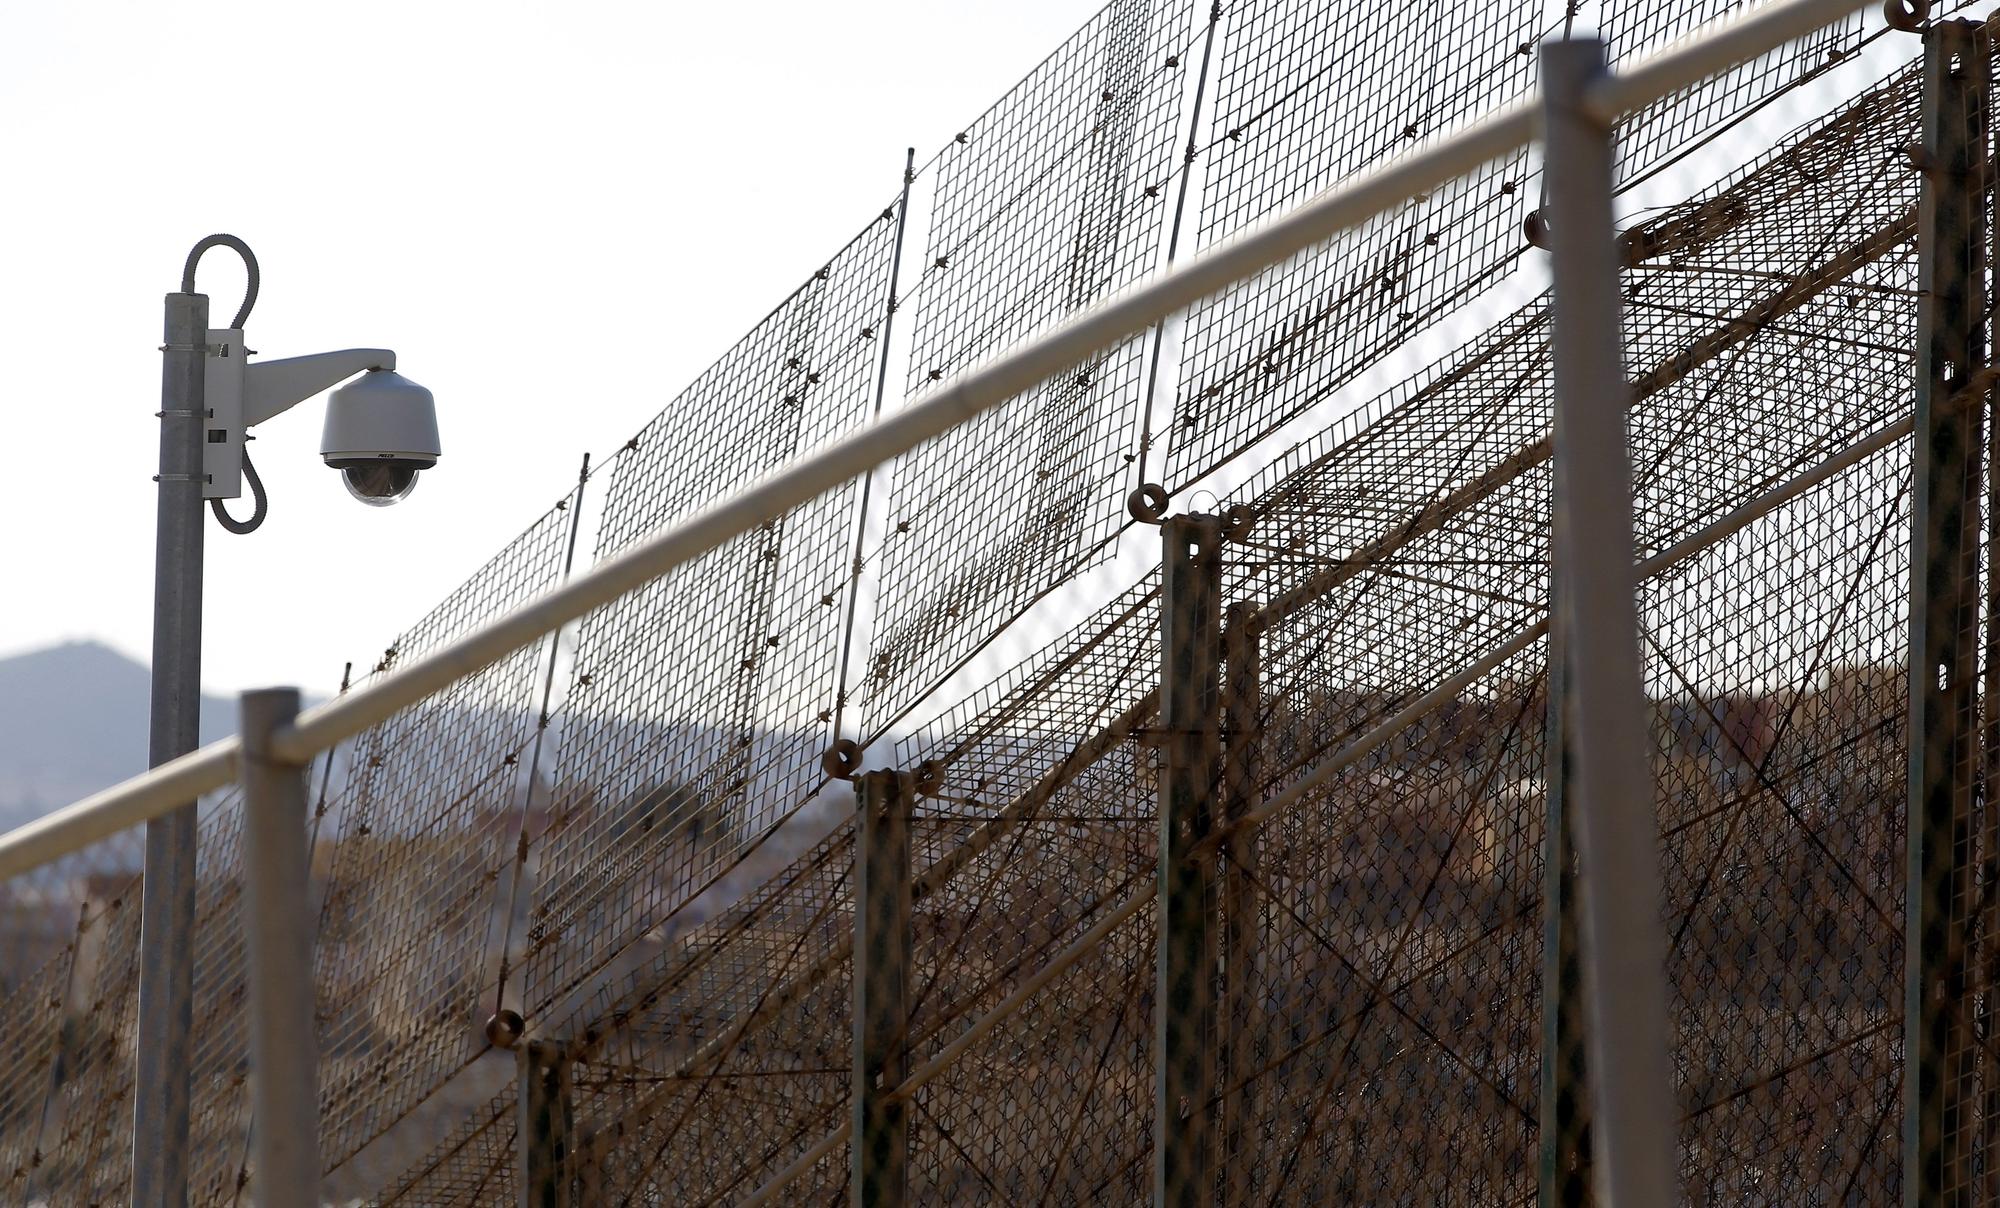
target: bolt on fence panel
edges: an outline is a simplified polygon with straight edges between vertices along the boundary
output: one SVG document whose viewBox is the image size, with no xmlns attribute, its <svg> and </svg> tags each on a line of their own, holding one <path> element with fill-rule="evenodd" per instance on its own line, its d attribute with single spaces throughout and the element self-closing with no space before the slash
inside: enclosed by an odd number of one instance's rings
<svg viewBox="0 0 2000 1208">
<path fill-rule="evenodd" d="M 828 780 L 817 763 L 833 711 L 856 490 L 850 483 L 595 613 L 581 624 L 549 830 L 541 848 L 528 960 L 527 1004 L 531 1016 L 584 983 L 601 963 L 669 917 L 753 844 L 796 842 L 790 832 L 768 833 L 822 792 Z M 879 352 L 876 333 L 886 313 L 895 221 L 887 210 L 640 433 L 609 485 L 598 545 L 600 559 L 696 507 L 858 425 L 868 414 Z M 823 798 L 822 810 L 846 809 L 845 792 Z"/>
<path fill-rule="evenodd" d="M 927 170 L 934 178 L 928 238 L 906 301 L 913 314 L 906 395 L 919 399 L 927 387 L 1095 303 L 1157 267 L 1176 196 L 1185 76 L 1199 66 L 1201 30 L 1194 0 L 1115 0 L 941 152 Z M 1139 335 L 900 459 L 891 472 L 885 531 L 875 552 L 886 589 L 877 597 L 870 654 L 846 686 L 863 701 L 863 727 L 872 735 L 1030 603 L 1102 553 L 1123 519 L 1123 484 L 1139 439 L 1149 339 Z"/>
</svg>

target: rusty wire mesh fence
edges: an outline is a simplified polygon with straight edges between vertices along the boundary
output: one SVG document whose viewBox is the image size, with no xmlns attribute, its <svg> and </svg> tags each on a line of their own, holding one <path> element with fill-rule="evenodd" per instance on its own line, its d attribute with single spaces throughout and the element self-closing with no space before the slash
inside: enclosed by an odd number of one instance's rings
<svg viewBox="0 0 2000 1208">
<path fill-rule="evenodd" d="M 343 1202 L 509 1204 L 523 1193 L 522 1054 L 557 1046 L 567 1144 L 558 1176 L 582 1202 L 672 1204 L 846 1195 L 855 1084 L 857 898 L 865 835 L 836 742 L 905 773 L 910 879 L 898 1065 L 910 1194 L 923 1202 L 1101 1203 L 1149 1197 L 1157 1127 L 1194 1120 L 1214 1160 L 1196 1173 L 1203 1202 L 1584 1202 L 1589 1162 L 1559 735 L 1547 690 L 1551 386 L 1534 155 L 1513 154 L 1224 293 L 852 485 L 777 519 L 368 733 L 312 772 L 323 1159 Z M 1920 43 L 1869 13 L 1666 99 L 1620 124 L 1621 179 L 1649 200 L 1624 237 L 1632 459 L 1686 1191 L 1701 1202 L 1887 1202 L 1902 1181 L 1913 390 L 1919 315 Z M 632 439 L 382 656 L 378 672 L 471 629 L 603 557 L 1146 274 L 1532 88 L 1536 41 L 1594 25 L 1622 59 L 1697 29 L 1716 5 L 1113 0 L 1007 96 L 913 172 L 853 238 Z M 0 1065 L 0 1200 L 58 1205 L 124 1196 L 137 939 L 135 845 L 121 840 L 0 887 L 8 1016 L 21 1026 Z M 204 805 L 197 960 L 194 1198 L 233 1204 L 252 1186 L 235 809 Z M 1959 699 L 1980 786 L 1960 839 L 1984 865 L 1957 888 L 1981 949 L 1962 963 L 1956 1175 L 1991 1181 L 2000 1084 L 1986 1057 L 1995 857 L 1987 799 L 1995 689 Z M 1218 525 L 1212 676 L 1199 735 L 1162 719 L 1162 530 L 1135 517 L 1127 494 L 1149 482 Z M 1212 960 L 1193 996 L 1161 991 L 1160 813 L 1189 742 L 1209 744 L 1214 807 L 1195 888 Z M 1962 612 L 1976 683 L 1996 673 L 1991 604 Z M 1178 1060 L 1200 1091 L 1160 1119 L 1159 1067 Z M 1241 819 L 1328 766 L 1336 772 L 1274 816 Z M 1974 520 L 1961 574 L 1983 584 L 1985 530 Z M 1975 460 L 1963 491 L 1996 489 Z"/>
</svg>

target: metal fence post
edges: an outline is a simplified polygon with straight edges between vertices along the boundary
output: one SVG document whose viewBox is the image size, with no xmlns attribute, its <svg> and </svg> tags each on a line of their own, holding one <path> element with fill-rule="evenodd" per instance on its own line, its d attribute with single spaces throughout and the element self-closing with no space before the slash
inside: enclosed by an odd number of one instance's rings
<svg viewBox="0 0 2000 1208">
<path fill-rule="evenodd" d="M 208 297 L 199 293 L 166 294 L 161 397 L 149 762 L 152 767 L 194 750 L 198 744 L 203 563 L 203 449 Z M 138 1208 L 183 1208 L 187 1197 L 192 996 L 192 933 L 195 919 L 196 809 L 193 802 L 147 824 L 142 888 L 138 1027 L 135 1050 L 131 1202 Z"/>
<path fill-rule="evenodd" d="M 909 817 L 915 797 L 914 777 L 907 773 L 875 770 L 858 777 L 859 831 L 855 873 L 852 1087 L 851 1201 L 855 1208 L 895 1208 L 905 1202 L 907 1180 L 908 1104 L 887 1097 L 907 1076 L 912 897 L 910 871 Z"/>
<path fill-rule="evenodd" d="M 1612 218 L 1612 140 L 1609 125 L 1586 110 L 1584 91 L 1606 72 L 1601 40 L 1543 43 L 1544 150 L 1552 220 L 1554 415 L 1553 573 L 1565 664 L 1550 680 L 1562 696 L 1562 730 L 1571 753 L 1567 800 L 1575 806 L 1574 835 L 1580 859 L 1579 897 L 1596 1183 L 1601 1198 L 1622 1208 L 1670 1204 L 1677 1199 L 1674 1102 L 1670 1072 L 1657 826 L 1650 763 L 1649 707 L 1641 678 L 1630 470 L 1625 418 L 1631 392 L 1622 372 L 1618 256 Z"/>
<path fill-rule="evenodd" d="M 260 1208 L 285 1208 L 318 1203 L 319 1162 L 316 1073 L 317 1035 L 315 1023 L 306 767 L 278 760 L 268 748 L 272 731 L 295 720 L 301 698 L 295 688 L 248 691 L 239 698 L 243 754 L 243 910 L 251 1032 L 253 1195 Z"/>
<path fill-rule="evenodd" d="M 1159 785 L 1158 908 L 1154 1197 L 1157 1208 L 1207 1205 L 1214 1201 L 1216 1174 L 1212 1104 L 1215 1081 L 1217 930 L 1212 911 L 1213 858 L 1192 851 L 1213 829 L 1221 757 L 1219 705 L 1221 520 L 1192 514 L 1165 520 L 1161 602 L 1162 660 L 1158 746 L 1161 763 Z"/>
<path fill-rule="evenodd" d="M 1579 1208 L 1589 1200 L 1588 1081 L 1579 948 L 1573 837 L 1565 796 L 1570 756 L 1562 726 L 1562 703 L 1567 695 L 1556 681 L 1562 667 L 1560 626 L 1552 626 L 1547 648 L 1550 690 L 1546 704 L 1544 873 L 1543 880 L 1542 1053 L 1540 1093 L 1538 1203 L 1544 1208 Z"/>
<path fill-rule="evenodd" d="M 1925 33 L 1918 251 L 1920 264 L 1913 457 L 1916 488 L 1911 517 L 1909 783 L 1904 1104 L 1904 1199 L 1910 1204 L 1970 1203 L 1975 1189 L 1971 1149 L 1976 1041 L 1969 964 L 1976 926 L 1973 864 L 1980 502 L 1979 487 L 1982 408 L 1947 405 L 1984 360 L 1985 260 L 1984 166 L 1988 155 L 1989 42 L 1971 22 L 1940 22 Z"/>
<path fill-rule="evenodd" d="M 518 1119 L 519 1203 L 522 1208 L 574 1208 L 572 1073 L 566 1044 L 554 1041 L 528 1041 L 517 1048 L 518 1086 Z"/>
<path fill-rule="evenodd" d="M 1257 909 L 1258 830 L 1254 826 L 1230 837 L 1219 849 L 1222 871 L 1223 966 L 1222 971 L 1223 1095 L 1219 1104 L 1223 1205 L 1234 1208 L 1250 1202 L 1250 1174 L 1256 1155 L 1250 1150 L 1252 1129 L 1260 1113 L 1254 1046 L 1253 1015 L 1256 1001 L 1257 943 L 1260 931 Z M 1225 733 L 1222 814 L 1225 821 L 1234 822 L 1259 804 L 1259 757 L 1262 735 L 1261 620 L 1256 604 L 1240 601 L 1228 606 L 1224 634 L 1224 657 L 1227 670 L 1223 707 Z"/>
</svg>

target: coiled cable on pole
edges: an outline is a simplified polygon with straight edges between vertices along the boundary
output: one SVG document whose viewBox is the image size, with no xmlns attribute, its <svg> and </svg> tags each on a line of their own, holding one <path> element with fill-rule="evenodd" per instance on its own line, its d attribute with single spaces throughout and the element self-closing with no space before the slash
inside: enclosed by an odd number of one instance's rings
<svg viewBox="0 0 2000 1208">
<path fill-rule="evenodd" d="M 181 281 L 181 292 L 188 295 L 195 292 L 196 269 L 199 261 L 208 249 L 218 246 L 226 246 L 237 252 L 244 263 L 246 271 L 246 287 L 244 296 L 238 311 L 230 326 L 236 329 L 242 328 L 257 300 L 260 283 L 260 271 L 256 257 L 244 241 L 233 235 L 218 233 L 203 238 L 191 250 L 185 264 Z"/>
<path fill-rule="evenodd" d="M 247 519 L 238 520 L 229 515 L 222 499 L 212 498 L 208 501 L 215 519 L 229 532 L 240 535 L 247 534 L 261 526 L 268 514 L 268 502 L 266 493 L 245 446 L 242 455 L 243 471 L 253 494 L 253 512 Z"/>
<path fill-rule="evenodd" d="M 213 247 L 224 246 L 236 252 L 244 263 L 246 274 L 246 287 L 242 301 L 230 327 L 237 330 L 242 329 L 257 299 L 260 286 L 260 271 L 257 259 L 245 241 L 234 235 L 219 233 L 202 238 L 191 250 L 185 263 L 181 280 L 181 293 L 194 294 L 197 265 L 205 252 Z M 247 519 L 237 520 L 228 514 L 221 499 L 211 498 L 208 503 L 215 518 L 228 532 L 240 535 L 250 533 L 262 525 L 268 513 L 267 495 L 248 453 L 246 444 L 242 456 L 244 473 L 250 485 L 254 501 L 252 514 Z"/>
</svg>

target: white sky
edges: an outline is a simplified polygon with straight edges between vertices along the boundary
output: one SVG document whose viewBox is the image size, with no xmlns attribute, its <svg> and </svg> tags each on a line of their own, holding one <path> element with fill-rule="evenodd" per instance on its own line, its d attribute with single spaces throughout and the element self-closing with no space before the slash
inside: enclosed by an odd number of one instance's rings
<svg viewBox="0 0 2000 1208">
<path fill-rule="evenodd" d="M 247 538 L 208 525 L 205 680 L 214 691 L 283 683 L 329 693 L 348 658 L 359 668 L 572 485 L 581 454 L 607 455 L 894 196 L 907 145 L 926 158 L 1093 13 L 1102 0 L 749 4 L 511 3 L 208 4 L 194 8 L 104 1 L 10 6 L 0 52 L 0 141 L 10 288 L 0 296 L 0 321 L 14 350 L 6 395 L 13 455 L 0 492 L 0 656 L 72 639 L 99 639 L 144 660 L 149 652 L 162 302 L 194 241 L 218 230 L 243 236 L 260 258 L 264 281 L 247 342 L 267 358 L 370 345 L 397 349 L 402 370 L 437 394 L 445 455 L 408 501 L 387 510 L 357 506 L 317 457 L 320 399 L 261 427 L 252 451 L 272 497 L 269 521 Z M 199 280 L 219 327 L 235 312 L 243 280 L 233 254 L 207 255 Z"/>
</svg>

